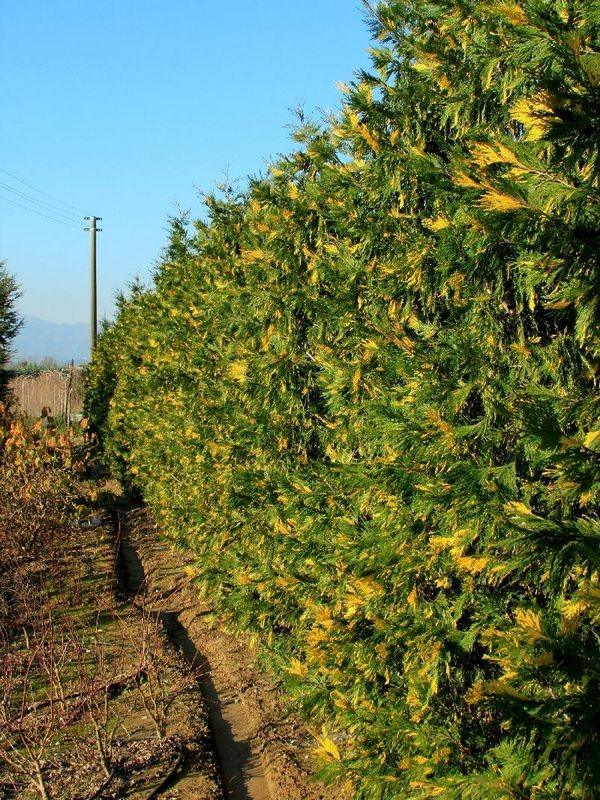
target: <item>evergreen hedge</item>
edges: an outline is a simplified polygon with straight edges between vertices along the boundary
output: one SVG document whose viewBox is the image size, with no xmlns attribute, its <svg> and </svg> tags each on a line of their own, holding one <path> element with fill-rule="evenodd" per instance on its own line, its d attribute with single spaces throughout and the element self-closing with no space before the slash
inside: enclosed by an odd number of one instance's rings
<svg viewBox="0 0 600 800">
<path fill-rule="evenodd" d="M 207 198 L 205 221 L 173 220 L 171 241 L 149 291 L 136 288 L 102 336 L 88 378 L 88 406 L 114 467 L 141 489 L 167 533 L 196 552 L 205 590 L 233 627 L 255 632 L 294 699 L 310 718 L 328 774 L 350 780 L 357 798 L 579 799 L 600 797 L 599 489 L 600 429 L 598 422 L 600 3 L 581 0 L 524 0 L 518 3 L 438 0 L 431 2 L 379 2 L 372 10 L 373 68 L 346 87 L 342 111 L 326 125 L 303 124 L 295 134 L 298 147 L 240 193 Z"/>
</svg>

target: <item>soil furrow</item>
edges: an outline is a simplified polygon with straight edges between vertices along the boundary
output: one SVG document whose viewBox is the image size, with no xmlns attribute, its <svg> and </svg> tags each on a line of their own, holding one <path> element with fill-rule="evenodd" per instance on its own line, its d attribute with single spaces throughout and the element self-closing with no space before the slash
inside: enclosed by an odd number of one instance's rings
<svg viewBox="0 0 600 800">
<path fill-rule="evenodd" d="M 143 588 L 146 607 L 159 615 L 166 633 L 188 662 L 195 667 L 201 667 L 199 681 L 208 709 L 226 797 L 231 800 L 347 800 L 349 794 L 340 787 L 327 787 L 313 779 L 311 751 L 313 744 L 304 727 L 290 716 L 277 689 L 256 663 L 256 653 L 244 638 L 228 634 L 211 621 L 210 611 L 200 598 L 190 575 L 193 565 L 192 556 L 172 547 L 160 533 L 146 508 L 122 513 L 120 522 L 122 564 L 127 577 L 129 592 L 134 594 Z"/>
<path fill-rule="evenodd" d="M 234 697 L 219 693 L 213 678 L 214 672 L 205 655 L 199 651 L 179 618 L 179 611 L 162 609 L 157 610 L 165 631 L 170 640 L 193 668 L 202 667 L 198 680 L 207 705 L 217 755 L 221 772 L 224 793 L 228 800 L 278 800 L 272 794 L 265 774 L 260 754 L 253 745 L 247 712 Z M 124 588 L 132 598 L 145 592 L 148 599 L 152 602 L 152 583 L 146 575 L 140 554 L 134 544 L 126 514 L 121 520 L 119 541 Z M 167 593 L 167 599 L 176 599 L 177 592 Z"/>
</svg>

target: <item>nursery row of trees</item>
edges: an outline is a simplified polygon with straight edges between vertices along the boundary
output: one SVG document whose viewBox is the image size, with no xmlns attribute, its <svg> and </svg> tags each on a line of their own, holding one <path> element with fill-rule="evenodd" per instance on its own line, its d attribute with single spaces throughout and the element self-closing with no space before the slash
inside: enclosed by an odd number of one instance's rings
<svg viewBox="0 0 600 800">
<path fill-rule="evenodd" d="M 168 536 L 196 551 L 206 593 L 234 628 L 254 631 L 273 667 L 314 727 L 326 773 L 350 780 L 357 798 L 581 799 L 597 797 L 600 784 L 599 497 L 600 430 L 598 422 L 600 3 L 581 0 L 527 0 L 507 2 L 385 0 L 372 8 L 372 69 L 345 88 L 341 112 L 323 124 L 303 122 L 294 135 L 297 147 L 244 189 L 207 197 L 204 220 L 173 220 L 170 242 L 151 289 L 134 288 L 101 338 L 88 378 L 88 407 L 114 468 L 143 492 Z"/>
</svg>

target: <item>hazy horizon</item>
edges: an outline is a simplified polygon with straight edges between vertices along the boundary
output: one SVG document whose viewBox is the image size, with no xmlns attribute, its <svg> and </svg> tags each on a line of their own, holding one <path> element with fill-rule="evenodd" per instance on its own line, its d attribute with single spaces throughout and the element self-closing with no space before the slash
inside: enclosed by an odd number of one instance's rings
<svg viewBox="0 0 600 800">
<path fill-rule="evenodd" d="M 82 363 L 88 360 L 89 354 L 89 323 L 80 321 L 74 322 L 58 323 L 33 315 L 23 314 L 24 323 L 12 343 L 11 351 L 10 364 L 17 364 L 25 361 L 39 363 L 46 359 L 51 359 L 60 364 L 66 364 L 72 360 L 76 363 Z"/>
</svg>

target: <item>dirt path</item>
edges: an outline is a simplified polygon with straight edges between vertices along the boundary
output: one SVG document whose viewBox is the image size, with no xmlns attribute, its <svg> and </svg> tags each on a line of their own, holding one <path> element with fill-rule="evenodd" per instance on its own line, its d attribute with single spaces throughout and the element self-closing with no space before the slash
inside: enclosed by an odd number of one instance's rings
<svg viewBox="0 0 600 800">
<path fill-rule="evenodd" d="M 189 662 L 203 667 L 200 683 L 208 708 L 226 796 L 230 800 L 341 800 L 348 797 L 339 788 L 333 789 L 319 784 L 312 779 L 310 765 L 310 750 L 312 743 L 302 726 L 287 715 L 277 690 L 256 665 L 256 655 L 245 640 L 225 633 L 206 619 L 208 610 L 198 597 L 189 574 L 192 561 L 161 538 L 147 510 L 141 509 L 120 514 L 122 562 L 132 591 L 144 586 L 147 600 L 161 619 L 168 635 Z"/>
</svg>

